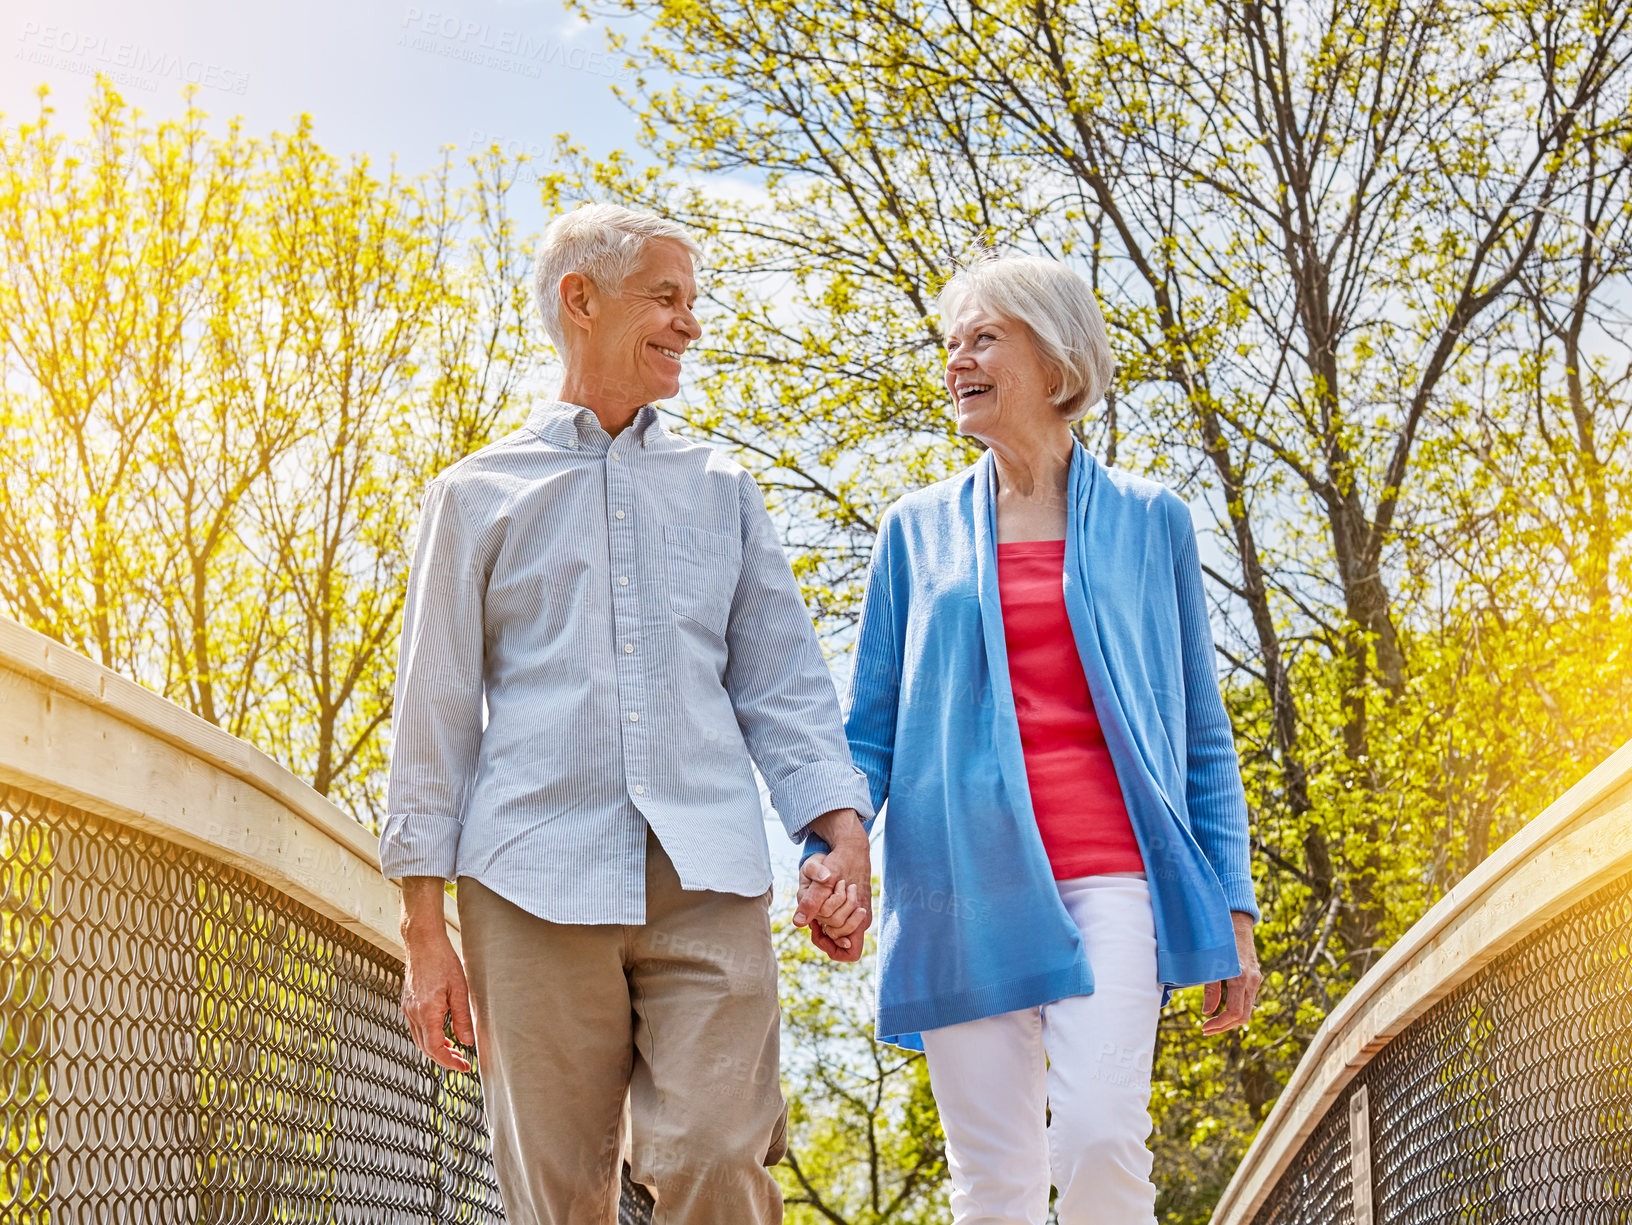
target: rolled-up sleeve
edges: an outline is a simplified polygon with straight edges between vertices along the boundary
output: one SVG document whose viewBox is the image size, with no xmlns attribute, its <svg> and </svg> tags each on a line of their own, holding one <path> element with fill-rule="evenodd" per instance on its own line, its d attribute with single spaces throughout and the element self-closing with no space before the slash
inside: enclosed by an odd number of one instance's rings
<svg viewBox="0 0 1632 1225">
<path fill-rule="evenodd" d="M 383 875 L 390 879 L 421 875 L 452 879 L 455 873 L 465 790 L 478 759 L 482 733 L 483 691 L 483 571 L 476 553 L 476 541 L 460 514 L 456 491 L 438 480 L 427 489 L 409 573 L 393 710 L 393 743 L 387 795 L 387 815 L 378 847 Z"/>
<path fill-rule="evenodd" d="M 727 628 L 728 661 L 724 681 L 748 749 L 769 789 L 772 803 L 790 837 L 798 841 L 813 820 L 834 809 L 855 808 L 865 819 L 873 816 L 866 777 L 854 765 L 844 734 L 836 691 L 795 578 L 776 536 L 757 486 L 745 475 L 741 489 L 743 555 Z"/>
<path fill-rule="evenodd" d="M 1195 838 L 1219 878 L 1230 909 L 1260 918 L 1250 865 L 1249 818 L 1231 724 L 1222 700 L 1215 663 L 1216 659 L 1194 530 L 1187 508 L 1175 497 L 1171 528 L 1179 611 L 1186 719 L 1186 802 Z"/>
</svg>

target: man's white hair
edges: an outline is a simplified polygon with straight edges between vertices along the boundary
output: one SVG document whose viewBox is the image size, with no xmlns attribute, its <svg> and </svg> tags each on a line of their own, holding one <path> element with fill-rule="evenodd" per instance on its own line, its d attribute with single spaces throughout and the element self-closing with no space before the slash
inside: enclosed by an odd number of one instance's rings
<svg viewBox="0 0 1632 1225">
<path fill-rule="evenodd" d="M 696 259 L 701 249 L 684 227 L 653 214 L 638 212 L 608 203 L 587 203 L 554 219 L 546 230 L 536 256 L 533 279 L 533 299 L 546 330 L 558 352 L 564 352 L 565 332 L 559 286 L 562 277 L 571 272 L 579 273 L 604 292 L 617 293 L 650 241 L 661 239 L 677 241 Z"/>
<path fill-rule="evenodd" d="M 1105 395 L 1115 370 L 1105 323 L 1091 288 L 1077 273 L 1058 261 L 1041 256 L 1011 255 L 998 257 L 987 255 L 965 265 L 945 285 L 937 298 L 944 331 L 948 331 L 969 303 L 1027 327 L 1044 360 L 1060 375 L 1053 399 L 1068 422 L 1080 419 Z"/>
</svg>

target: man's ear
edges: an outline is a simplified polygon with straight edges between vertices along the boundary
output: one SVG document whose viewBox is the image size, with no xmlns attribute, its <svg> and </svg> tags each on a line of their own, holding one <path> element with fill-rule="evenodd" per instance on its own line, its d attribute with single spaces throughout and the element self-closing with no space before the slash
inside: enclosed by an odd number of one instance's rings
<svg viewBox="0 0 1632 1225">
<path fill-rule="evenodd" d="M 558 291 L 562 305 L 562 323 L 587 330 L 598 305 L 596 300 L 597 289 L 589 279 L 580 272 L 568 272 L 562 276 L 558 286 Z"/>
</svg>

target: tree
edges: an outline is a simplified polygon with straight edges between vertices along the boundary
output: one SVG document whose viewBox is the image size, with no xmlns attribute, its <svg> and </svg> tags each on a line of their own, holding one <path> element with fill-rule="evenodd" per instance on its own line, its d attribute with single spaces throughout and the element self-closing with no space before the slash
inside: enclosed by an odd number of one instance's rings
<svg viewBox="0 0 1632 1225">
<path fill-rule="evenodd" d="M 0 316 L 7 320 L 0 372 L 0 418 L 11 461 L 0 476 L 0 606 L 32 626 L 148 684 L 211 722 L 255 741 L 366 820 L 379 816 L 398 626 L 418 491 L 432 475 L 521 418 L 539 356 L 530 334 L 525 254 L 506 203 L 519 167 L 493 150 L 472 159 L 468 181 L 455 185 L 450 164 L 414 180 L 324 152 L 308 118 L 267 143 L 247 138 L 235 124 L 213 137 L 201 111 L 150 129 L 105 85 L 91 100 L 89 132 L 77 141 L 58 133 L 44 101 L 37 121 L 0 130 Z"/>
<path fill-rule="evenodd" d="M 945 1148 L 923 1055 L 874 1042 L 872 1004 L 876 986 L 873 957 L 830 974 L 827 959 L 804 939 L 805 932 L 779 921 L 775 926 L 786 1046 L 783 1065 L 789 1109 L 789 1147 L 783 1163 L 773 1169 L 782 1185 L 790 1221 L 798 1225 L 925 1225 L 946 1220 Z"/>
<path fill-rule="evenodd" d="M 1101 293 L 1121 368 L 1114 396 L 1082 435 L 1107 460 L 1175 483 L 1212 517 L 1212 581 L 1226 685 L 1252 801 L 1268 982 L 1252 1033 L 1202 1044 L 1184 998 L 1163 1020 L 1157 1102 L 1168 1219 L 1198 1219 L 1321 1018 L 1412 918 L 1623 735 L 1601 712 L 1625 708 L 1627 475 L 1610 457 L 1626 442 L 1618 329 L 1599 325 L 1623 291 L 1631 5 L 1364 0 L 1325 5 L 887 0 L 857 6 L 629 0 L 614 7 L 648 22 L 636 95 L 651 166 L 574 151 L 553 190 L 634 201 L 685 222 L 707 238 L 711 314 L 691 427 L 736 449 L 778 499 L 815 605 L 841 645 L 878 511 L 903 490 L 969 462 L 939 395 L 934 289 L 972 245 L 1050 252 L 1077 265 Z M 757 184 L 757 193 L 713 190 L 721 173 Z"/>
<path fill-rule="evenodd" d="M 732 448 L 765 484 L 819 624 L 842 654 L 878 516 L 893 497 L 971 462 L 942 399 L 935 288 L 960 257 L 983 243 L 1053 253 L 1078 265 L 1101 293 L 1122 367 L 1112 395 L 1080 435 L 1106 462 L 1155 475 L 1182 489 L 1205 518 L 1221 659 L 1253 814 L 1267 983 L 1252 1032 L 1201 1042 L 1194 993 L 1180 994 L 1161 1022 L 1154 1107 L 1164 1218 L 1200 1221 L 1320 1019 L 1407 923 L 1617 742 L 1632 695 L 1632 477 L 1627 466 L 1632 356 L 1624 323 L 1632 207 L 1625 0 L 1567 5 L 1347 0 L 1324 9 L 1178 0 L 1147 6 L 884 1 L 856 8 L 629 0 L 647 20 L 646 161 L 572 149 L 541 182 L 547 208 L 590 194 L 654 207 L 693 226 L 708 248 L 702 374 L 675 413 L 683 428 Z M 506 207 L 519 167 L 495 152 L 415 179 L 325 152 L 308 120 L 270 141 L 211 131 L 201 113 L 149 128 L 104 86 L 81 138 L 64 137 L 50 116 L 0 130 L 0 438 L 0 608 L 265 747 L 365 820 L 379 815 L 397 623 L 414 499 L 427 478 L 522 417 L 537 371 L 523 250 Z M 785 944 L 794 1158 L 783 1172 L 793 1215 L 832 1221 L 920 1220 L 940 1212 L 944 1158 L 922 1061 L 869 1042 L 866 970 L 832 972 Z"/>
</svg>

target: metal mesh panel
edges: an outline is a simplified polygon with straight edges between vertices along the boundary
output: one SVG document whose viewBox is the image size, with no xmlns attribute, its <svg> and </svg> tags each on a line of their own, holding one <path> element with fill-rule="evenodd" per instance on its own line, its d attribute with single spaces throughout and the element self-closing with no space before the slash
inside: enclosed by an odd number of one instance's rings
<svg viewBox="0 0 1632 1225">
<path fill-rule="evenodd" d="M 0 801 L 0 1138 L 0 1225 L 78 1225 L 82 1222 L 496 1222 L 502 1219 L 476 1077 L 445 1072 L 416 1052 L 400 1010 L 401 964 L 371 944 L 246 874 L 130 828 L 13 790 Z M 638 1195 L 626 1189 L 623 1220 L 646 1220 Z"/>
<path fill-rule="evenodd" d="M 1327 1113 L 1284 1173 L 1255 1219 L 1254 1225 L 1353 1225 L 1350 1177 L 1349 1126 L 1346 1091 Z"/>
<path fill-rule="evenodd" d="M 1351 1225 L 1348 1099 L 1360 1084 L 1366 1085 L 1370 1106 L 1375 1225 L 1427 1225 L 1431 1222 L 1596 1225 L 1632 1224 L 1632 882 L 1631 875 L 1596 893 L 1514 946 L 1410 1025 L 1365 1067 L 1318 1124 L 1255 1218 L 1255 1225 Z"/>
</svg>

